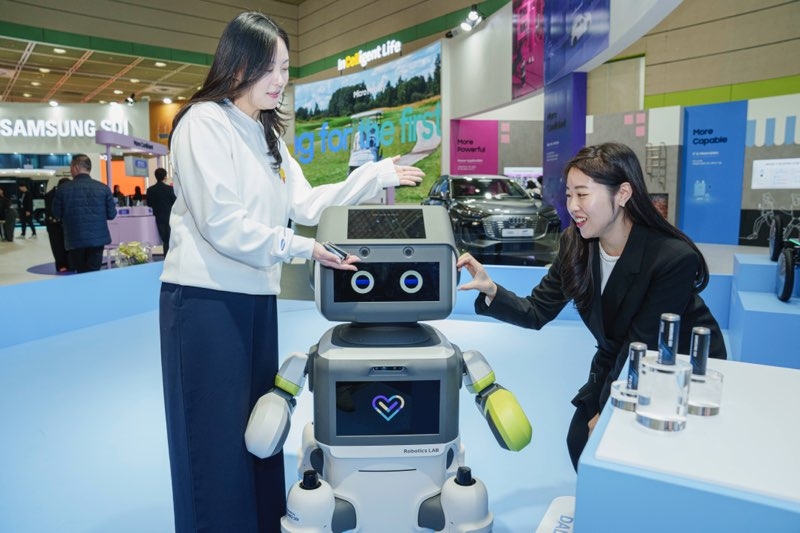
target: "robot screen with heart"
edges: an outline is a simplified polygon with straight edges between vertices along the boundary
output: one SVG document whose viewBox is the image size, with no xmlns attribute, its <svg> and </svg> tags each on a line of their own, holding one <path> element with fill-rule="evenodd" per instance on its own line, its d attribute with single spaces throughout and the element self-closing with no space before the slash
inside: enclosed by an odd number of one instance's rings
<svg viewBox="0 0 800 533">
<path fill-rule="evenodd" d="M 440 382 L 431 380 L 423 381 L 341 381 L 336 383 L 336 434 L 341 437 L 360 436 L 405 435 L 439 435 L 439 394 Z"/>
</svg>

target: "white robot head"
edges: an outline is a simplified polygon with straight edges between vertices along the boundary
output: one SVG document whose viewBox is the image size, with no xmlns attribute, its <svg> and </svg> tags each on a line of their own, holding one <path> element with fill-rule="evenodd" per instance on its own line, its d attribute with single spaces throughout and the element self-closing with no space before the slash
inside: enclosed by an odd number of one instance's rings
<svg viewBox="0 0 800 533">
<path fill-rule="evenodd" d="M 446 210 L 440 206 L 405 206 L 333 206 L 323 212 L 317 231 L 317 241 L 334 243 L 343 250 L 360 258 L 357 272 L 333 270 L 315 265 L 315 293 L 317 308 L 328 320 L 361 323 L 403 323 L 447 318 L 455 305 L 457 277 L 456 264 L 457 252 L 449 219 Z"/>
</svg>

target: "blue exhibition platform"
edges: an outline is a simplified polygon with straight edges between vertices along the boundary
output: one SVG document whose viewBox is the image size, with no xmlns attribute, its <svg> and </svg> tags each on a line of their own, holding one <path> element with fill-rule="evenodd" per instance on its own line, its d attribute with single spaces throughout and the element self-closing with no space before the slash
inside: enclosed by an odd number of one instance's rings
<svg viewBox="0 0 800 533">
<path fill-rule="evenodd" d="M 6 318 L 0 342 L 0 419 L 4 436 L 0 441 L 0 466 L 5 482 L 0 485 L 0 531 L 82 533 L 102 531 L 167 533 L 172 530 L 172 510 L 161 382 L 157 304 L 161 263 L 0 287 L 1 301 L 15 302 L 15 312 Z M 582 474 L 576 478 L 563 443 L 572 411 L 569 401 L 585 379 L 595 342 L 571 307 L 542 331 L 529 331 L 473 315 L 474 293 L 458 293 L 455 310 L 448 319 L 430 322 L 463 350 L 478 349 L 495 369 L 498 382 L 514 393 L 530 418 L 534 430 L 532 444 L 517 454 L 499 448 L 465 388 L 461 392 L 460 428 L 468 465 L 487 486 L 497 533 L 534 532 L 554 499 L 578 495 L 574 532 L 602 531 L 587 524 L 598 521 L 587 509 L 583 526 L 581 513 L 602 493 L 626 501 L 628 491 L 647 490 L 646 504 L 664 510 L 662 498 L 673 498 L 673 491 L 642 480 L 680 478 L 683 473 L 654 471 L 645 457 L 621 466 L 607 444 L 616 441 L 616 425 L 626 421 L 607 407 L 582 459 Z M 757 257 L 737 256 L 733 274 L 715 274 L 703 295 L 723 327 L 734 368 L 742 362 L 770 366 L 761 373 L 777 372 L 777 384 L 793 379 L 800 367 L 800 353 L 791 333 L 800 327 L 800 301 L 780 302 L 771 293 L 775 266 Z M 307 351 L 332 324 L 319 315 L 312 302 L 280 299 L 280 352 Z M 312 416 L 311 392 L 301 393 L 286 447 L 287 485 L 296 480 L 296 455 L 302 427 Z M 712 422 L 704 432 L 669 435 L 672 450 L 686 449 L 680 439 L 691 437 L 696 445 L 722 449 L 749 430 L 744 424 L 727 433 L 716 433 Z M 543 267 L 490 267 L 493 278 L 520 294 L 526 294 L 544 273 Z M 715 515 L 738 501 L 724 497 L 707 519 L 697 515 L 681 531 L 715 531 Z M 770 494 L 787 516 L 800 518 L 800 497 L 794 494 Z M 729 490 L 712 480 L 705 480 L 697 503 Z M 773 459 L 785 462 L 787 472 L 800 477 L 800 464 L 795 453 Z M 731 384 L 724 402 L 745 403 L 747 391 Z M 773 405 L 770 416 L 793 419 L 792 405 Z M 783 433 L 788 445 L 800 450 L 800 435 L 789 430 Z M 621 504 L 607 515 L 624 522 L 625 509 Z M 771 513 L 775 505 L 752 507 L 752 513 Z M 740 461 L 759 462 L 757 447 Z M 769 453 L 785 453 L 783 446 Z"/>
</svg>

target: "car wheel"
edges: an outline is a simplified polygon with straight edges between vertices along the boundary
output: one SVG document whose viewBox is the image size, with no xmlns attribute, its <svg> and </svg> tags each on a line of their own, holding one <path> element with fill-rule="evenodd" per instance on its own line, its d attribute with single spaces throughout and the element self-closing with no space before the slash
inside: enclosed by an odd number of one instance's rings
<svg viewBox="0 0 800 533">
<path fill-rule="evenodd" d="M 769 235 L 769 256 L 771 261 L 777 261 L 782 251 L 784 242 L 783 240 L 784 226 L 781 217 L 776 214 L 772 219 Z"/>
<path fill-rule="evenodd" d="M 791 298 L 794 287 L 795 278 L 794 257 L 794 250 L 791 248 L 784 248 L 778 260 L 776 280 L 776 294 L 779 300 L 787 303 Z"/>
<path fill-rule="evenodd" d="M 45 225 L 46 219 L 46 214 L 44 209 L 36 209 L 33 213 L 32 217 L 34 221 L 37 225 Z"/>
</svg>

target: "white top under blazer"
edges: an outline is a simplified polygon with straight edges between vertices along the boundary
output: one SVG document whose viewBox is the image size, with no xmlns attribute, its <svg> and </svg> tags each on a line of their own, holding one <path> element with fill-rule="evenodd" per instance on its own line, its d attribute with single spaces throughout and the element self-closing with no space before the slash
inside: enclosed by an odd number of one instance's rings
<svg viewBox="0 0 800 533">
<path fill-rule="evenodd" d="M 302 225 L 316 225 L 324 208 L 330 205 L 354 205 L 376 196 L 383 188 L 400 184 L 392 159 L 365 164 L 354 171 L 344 181 L 312 188 L 295 159 L 289 153 L 284 140 L 279 140 L 283 160 L 280 173 L 272 169 L 262 124 L 247 115 L 230 102 L 220 103 L 206 102 L 193 105 L 182 118 L 172 135 L 171 156 L 176 199 L 170 215 L 171 239 L 160 280 L 174 284 L 257 295 L 280 294 L 281 264 L 295 257 L 312 258 L 314 239 L 294 234 L 287 226 L 289 218 Z"/>
</svg>

